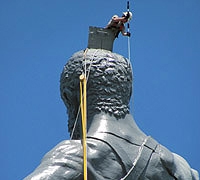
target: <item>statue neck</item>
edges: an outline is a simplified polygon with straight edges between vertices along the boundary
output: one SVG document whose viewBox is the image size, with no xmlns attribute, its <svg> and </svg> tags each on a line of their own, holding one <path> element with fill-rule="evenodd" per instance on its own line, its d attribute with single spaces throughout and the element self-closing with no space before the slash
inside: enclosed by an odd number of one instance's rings
<svg viewBox="0 0 200 180">
<path fill-rule="evenodd" d="M 146 136 L 138 127 L 135 122 L 132 116 L 133 115 L 127 114 L 124 118 L 118 119 L 115 117 L 106 113 L 101 112 L 101 113 L 95 115 L 92 119 L 88 118 L 88 123 L 87 128 L 88 126 L 88 131 L 87 135 L 89 136 L 93 136 L 96 133 L 103 132 L 107 133 L 111 133 L 114 135 L 119 136 L 123 138 L 125 138 L 131 141 L 131 142 L 135 142 L 136 140 L 135 138 L 137 137 L 137 141 L 139 136 L 141 139 L 145 136 Z"/>
</svg>

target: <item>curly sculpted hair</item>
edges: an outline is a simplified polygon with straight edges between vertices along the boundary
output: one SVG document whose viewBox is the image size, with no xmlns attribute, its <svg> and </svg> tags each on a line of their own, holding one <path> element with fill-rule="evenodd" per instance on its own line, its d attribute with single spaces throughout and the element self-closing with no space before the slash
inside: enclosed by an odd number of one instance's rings
<svg viewBox="0 0 200 180">
<path fill-rule="evenodd" d="M 97 113 L 104 112 L 114 116 L 117 118 L 123 118 L 129 111 L 129 103 L 132 92 L 132 72 L 131 65 L 128 60 L 120 55 L 106 50 L 96 49 L 88 49 L 85 51 L 80 51 L 76 53 L 69 59 L 67 63 L 64 67 L 61 75 L 60 82 L 60 88 L 61 96 L 67 108 L 68 112 L 68 129 L 71 134 L 78 111 L 80 102 L 79 83 L 79 76 L 86 72 L 86 76 L 88 77 L 87 84 L 87 104 L 88 116 L 91 116 Z"/>
</svg>

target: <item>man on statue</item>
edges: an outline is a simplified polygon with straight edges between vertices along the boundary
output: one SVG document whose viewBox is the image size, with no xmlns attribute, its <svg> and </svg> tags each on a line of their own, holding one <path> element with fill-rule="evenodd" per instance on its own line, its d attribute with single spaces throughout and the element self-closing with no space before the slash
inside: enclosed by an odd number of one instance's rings
<svg viewBox="0 0 200 180">
<path fill-rule="evenodd" d="M 106 27 L 108 29 L 116 29 L 118 30 L 116 34 L 116 36 L 117 38 L 120 32 L 122 32 L 120 33 L 124 36 L 129 36 L 129 38 L 131 34 L 129 33 L 131 32 L 125 32 L 125 28 L 124 24 L 128 22 L 132 19 L 132 13 L 128 11 L 129 12 L 124 12 L 122 16 L 123 17 L 119 17 L 116 15 L 112 16 L 111 20 L 109 22 Z"/>
</svg>

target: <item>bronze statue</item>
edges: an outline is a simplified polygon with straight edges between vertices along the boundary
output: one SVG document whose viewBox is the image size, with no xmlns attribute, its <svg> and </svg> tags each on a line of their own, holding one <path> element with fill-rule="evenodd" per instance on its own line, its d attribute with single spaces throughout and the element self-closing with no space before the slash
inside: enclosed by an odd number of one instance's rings
<svg viewBox="0 0 200 180">
<path fill-rule="evenodd" d="M 83 180 L 83 156 L 81 138 L 81 125 L 80 116 L 78 116 L 80 102 L 79 81 L 79 76 L 86 72 L 87 78 L 87 144 L 88 180 L 107 180 L 105 179 L 119 180 L 195 180 L 199 179 L 197 171 L 193 170 L 183 158 L 171 152 L 151 137 L 142 132 L 136 124 L 129 110 L 129 103 L 132 92 L 132 81 L 133 79 L 131 65 L 129 61 L 120 55 L 107 50 L 90 48 L 87 52 L 79 51 L 72 56 L 64 67 L 63 71 L 61 75 L 60 84 L 61 96 L 68 110 L 68 126 L 72 139 L 63 141 L 44 156 L 41 163 L 32 174 L 25 178 L 25 180 Z M 77 118 L 77 124 L 74 123 Z"/>
</svg>

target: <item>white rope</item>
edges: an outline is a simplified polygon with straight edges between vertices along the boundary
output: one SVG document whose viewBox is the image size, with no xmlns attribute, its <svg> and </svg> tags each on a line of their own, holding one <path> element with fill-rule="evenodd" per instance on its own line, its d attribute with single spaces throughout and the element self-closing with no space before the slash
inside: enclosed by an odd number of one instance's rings
<svg viewBox="0 0 200 180">
<path fill-rule="evenodd" d="M 78 112 L 77 113 L 74 125 L 73 126 L 72 132 L 70 137 L 70 141 L 72 139 L 76 126 L 78 119 L 80 111 L 80 103 L 79 105 Z M 85 73 L 86 73 L 86 60 L 85 59 L 87 51 L 88 51 L 88 48 L 87 48 L 84 53 L 84 59 L 82 60 L 85 60 Z"/>
<path fill-rule="evenodd" d="M 73 124 L 73 129 L 70 137 L 70 141 L 72 139 L 76 126 L 78 119 L 80 111 L 80 104 L 78 110 L 77 114 L 74 125 Z"/>
<path fill-rule="evenodd" d="M 78 110 L 76 117 L 75 122 L 73 126 L 72 132 L 70 137 L 70 141 L 72 139 L 76 126 L 78 121 L 80 110 L 80 104 Z M 95 54 L 97 53 L 98 49 L 95 49 L 97 50 L 93 53 L 92 60 L 90 63 L 90 65 L 88 69 L 88 75 L 86 77 L 86 84 L 87 82 L 89 77 L 90 71 L 94 58 Z M 84 53 L 84 56 L 83 61 L 85 61 L 84 71 L 86 75 L 87 70 L 86 63 L 86 56 L 88 49 L 89 48 L 87 48 Z"/>
<path fill-rule="evenodd" d="M 128 37 L 128 55 L 129 63 L 131 60 L 130 47 L 130 37 Z"/>
<path fill-rule="evenodd" d="M 119 180 L 125 180 L 127 178 L 134 168 L 138 161 L 141 156 L 143 148 L 144 148 L 144 146 L 149 138 L 149 136 L 147 136 L 144 140 L 143 142 L 139 148 L 138 153 L 134 161 L 133 160 L 133 165 L 126 175 L 122 178 Z"/>
<path fill-rule="evenodd" d="M 86 57 L 88 49 L 87 47 L 84 53 L 84 59 L 82 60 L 85 60 L 85 68 L 84 66 L 85 70 L 85 76 L 86 74 L 86 69 L 87 71 L 86 62 Z"/>
<path fill-rule="evenodd" d="M 130 52 L 131 54 L 130 50 L 131 52 L 130 47 L 130 36 L 128 36 L 127 43 L 128 43 L 127 47 L 128 45 L 128 56 L 129 64 L 131 61 L 131 56 Z M 130 33 L 130 24 L 128 21 L 127 26 L 127 33 L 131 34 Z M 129 14 L 130 10 L 130 6 L 128 5 L 130 5 L 128 0 L 127 3 L 127 11 Z"/>
<path fill-rule="evenodd" d="M 87 83 L 89 77 L 90 71 L 94 58 L 95 54 L 97 53 L 99 49 L 95 49 L 97 50 L 93 53 L 92 60 L 90 63 L 90 65 L 88 69 L 88 75 L 86 77 L 87 82 L 86 80 Z"/>
</svg>

